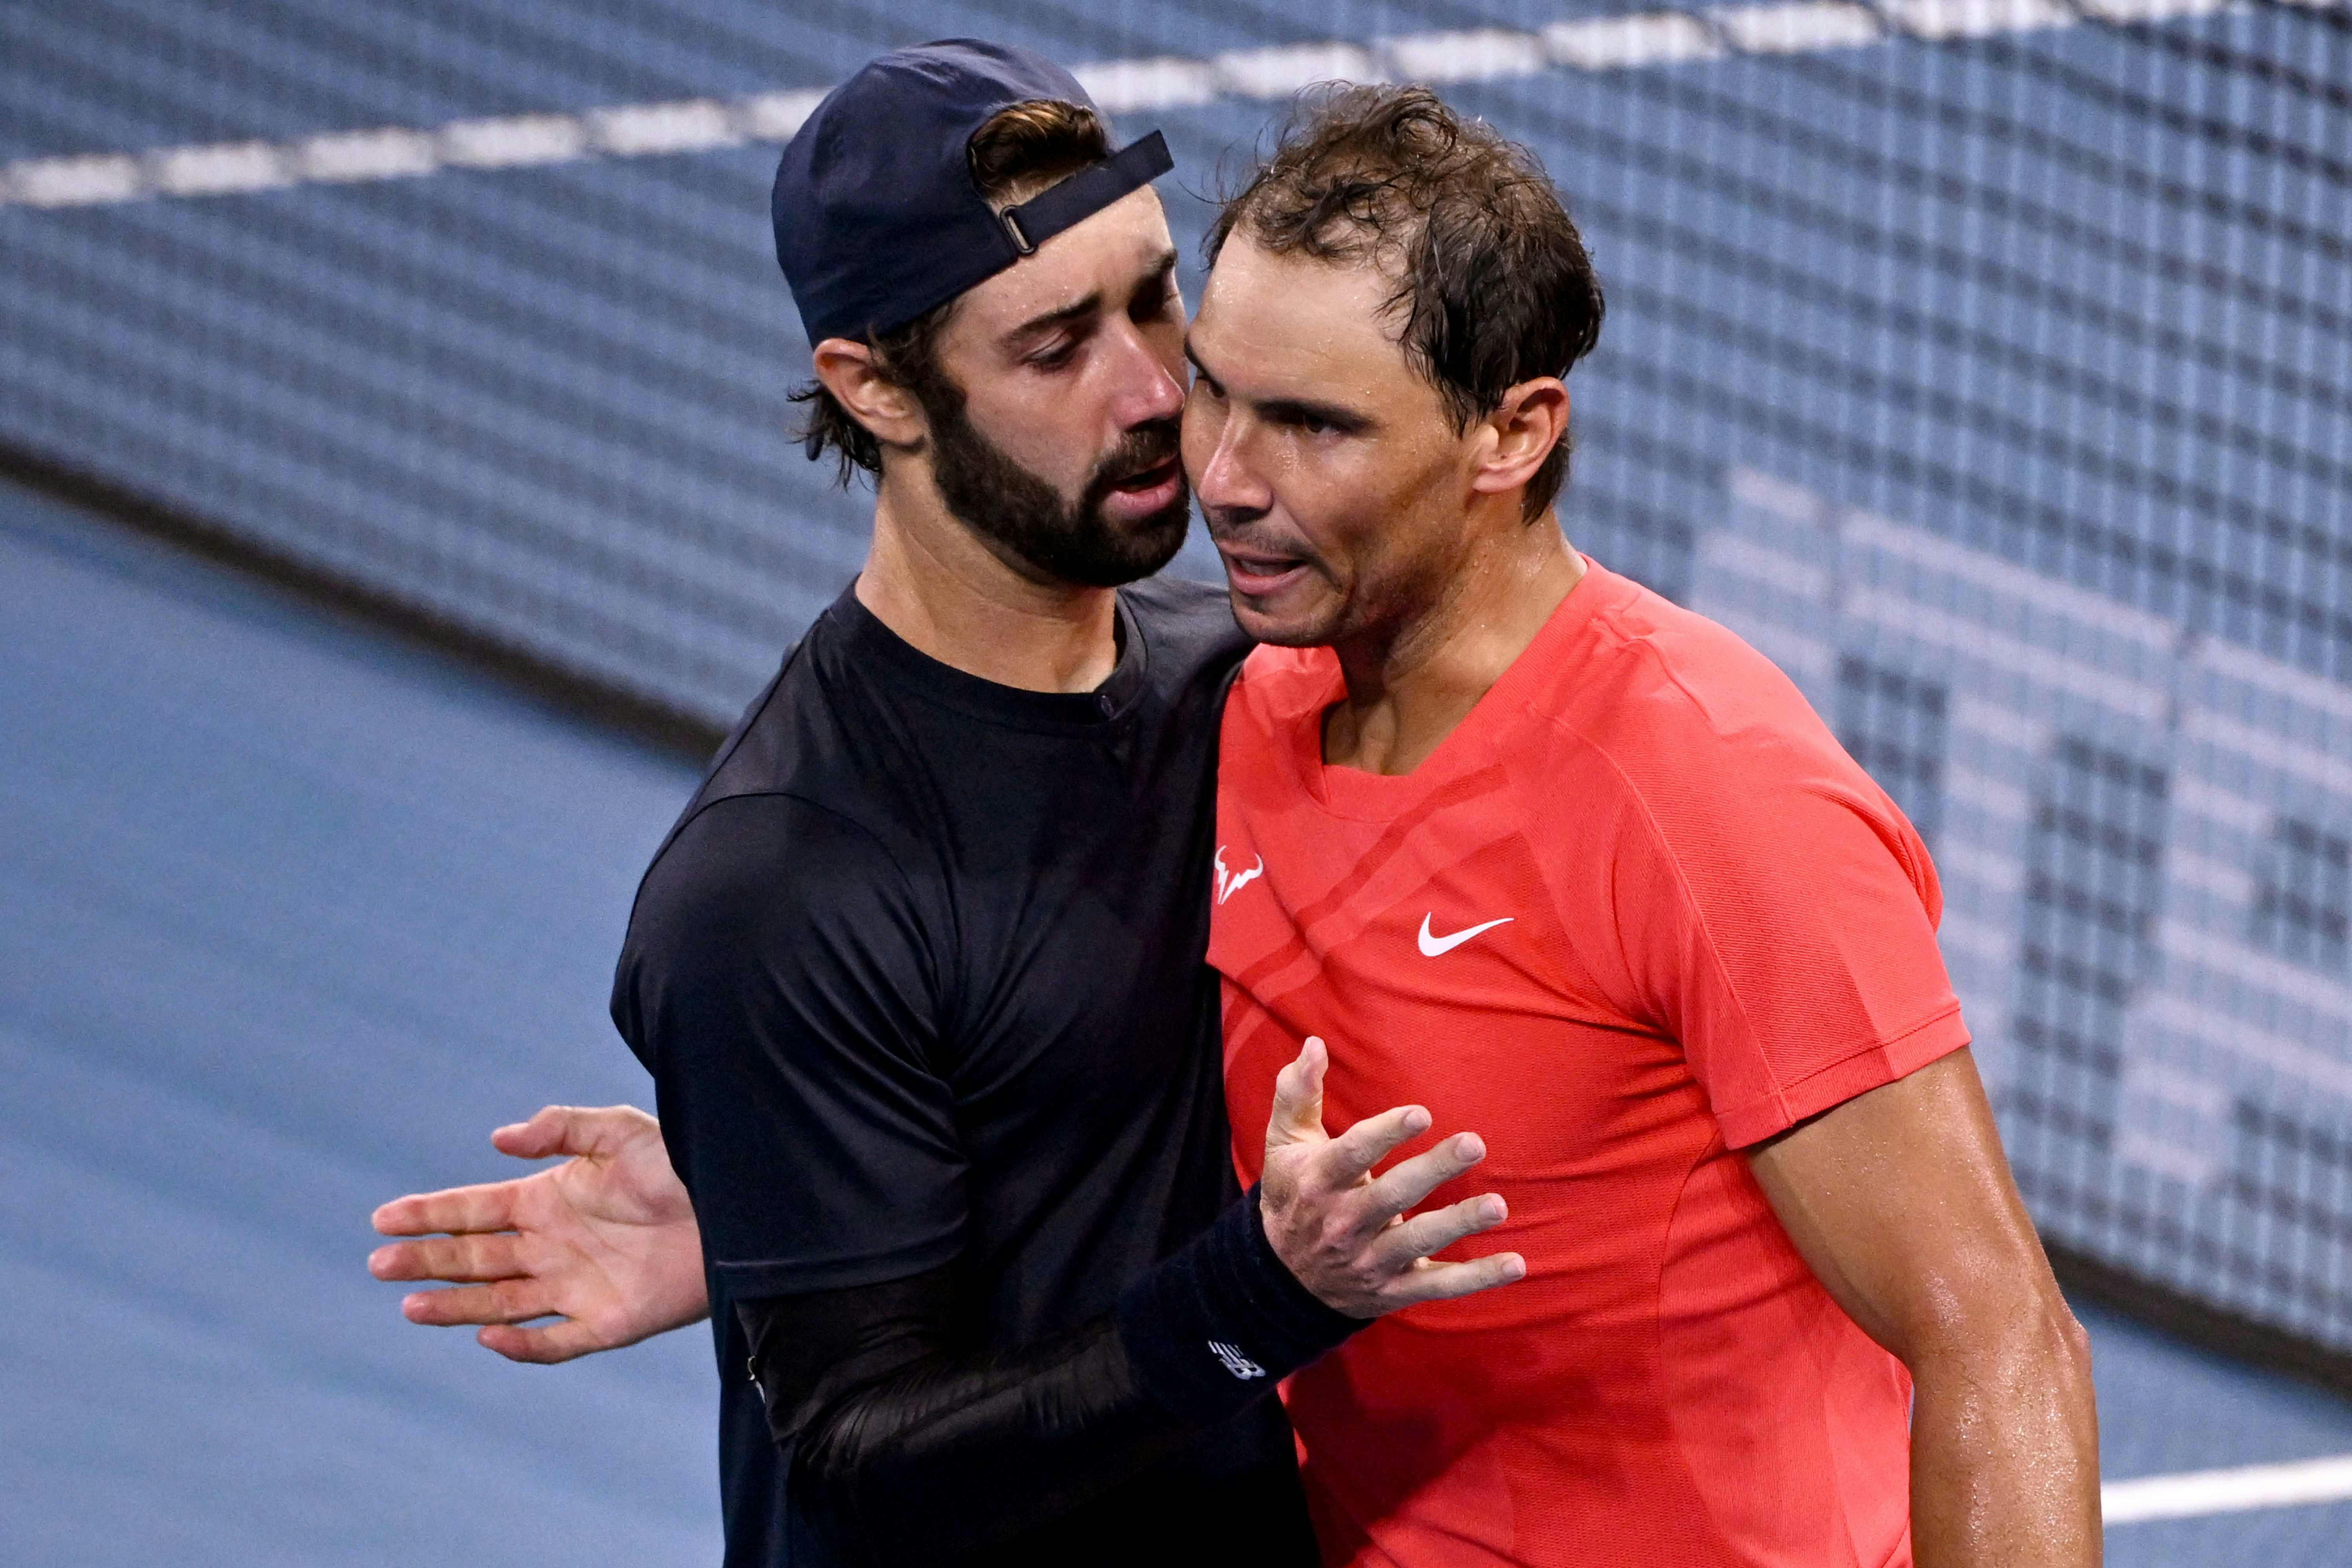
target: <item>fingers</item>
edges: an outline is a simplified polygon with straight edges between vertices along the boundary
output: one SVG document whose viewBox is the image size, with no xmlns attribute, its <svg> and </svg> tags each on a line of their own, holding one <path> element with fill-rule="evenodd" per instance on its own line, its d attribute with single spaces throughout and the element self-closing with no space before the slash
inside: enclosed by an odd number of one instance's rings
<svg viewBox="0 0 2352 1568">
<path fill-rule="evenodd" d="M 565 1106 L 545 1106 L 525 1122 L 501 1126 L 491 1132 L 491 1142 L 501 1152 L 525 1159 L 543 1158 L 560 1152 L 572 1152 L 565 1144 L 573 1136 L 578 1109 Z"/>
<path fill-rule="evenodd" d="M 529 1271 L 520 1259 L 520 1237 L 510 1232 L 447 1237 L 398 1243 L 378 1248 L 368 1258 L 369 1271 L 379 1280 L 445 1280 L 454 1282 L 483 1282 L 520 1277 Z"/>
<path fill-rule="evenodd" d="M 515 1279 L 486 1284 L 411 1293 L 401 1301 L 403 1314 L 410 1322 L 426 1326 L 447 1326 L 520 1323 L 555 1313 L 558 1310 L 549 1288 L 543 1280 Z"/>
<path fill-rule="evenodd" d="M 591 1109 L 550 1105 L 525 1122 L 499 1127 L 491 1134 L 492 1144 L 507 1154 L 528 1159 L 607 1152 L 650 1129 L 658 1137 L 658 1124 L 645 1112 L 627 1106 Z M 401 1236 L 491 1231 L 512 1228 L 518 1190 L 528 1176 L 504 1182 L 482 1184 L 401 1197 L 379 1206 L 371 1217 L 379 1234 Z"/>
<path fill-rule="evenodd" d="M 511 1361 L 535 1364 L 555 1364 L 609 1347 L 601 1335 L 588 1326 L 573 1320 L 566 1320 L 541 1328 L 496 1325 L 483 1327 L 476 1335 L 479 1343 Z"/>
<path fill-rule="evenodd" d="M 1398 1273 L 1412 1269 L 1416 1263 L 1469 1237 L 1489 1229 L 1507 1217 L 1507 1205 L 1499 1194 L 1486 1194 L 1402 1220 L 1383 1229 L 1371 1244 L 1371 1254 L 1381 1268 Z"/>
<path fill-rule="evenodd" d="M 525 1122 L 500 1127 L 492 1132 L 491 1142 L 501 1152 L 520 1158 L 537 1159 L 559 1155 L 591 1155 L 613 1152 L 622 1144 L 649 1131 L 658 1131 L 658 1123 L 645 1112 L 630 1105 L 598 1108 L 547 1106 Z"/>
<path fill-rule="evenodd" d="M 1435 1263 L 1425 1260 L 1382 1289 L 1380 1310 L 1384 1313 L 1425 1301 L 1458 1298 L 1514 1282 L 1524 1278 L 1528 1268 L 1521 1254 L 1500 1253 L 1460 1263 Z"/>
<path fill-rule="evenodd" d="M 1430 1112 L 1418 1105 L 1393 1109 L 1357 1122 L 1315 1155 L 1321 1177 L 1334 1191 L 1353 1187 L 1364 1178 L 1373 1165 L 1403 1142 L 1427 1130 L 1431 1123 Z"/>
<path fill-rule="evenodd" d="M 1328 1054 L 1320 1037 L 1308 1036 L 1303 1042 L 1299 1055 L 1277 1074 L 1273 1106 L 1265 1135 L 1268 1149 L 1301 1142 L 1320 1142 L 1324 1136 L 1322 1122 L 1322 1091 Z"/>
<path fill-rule="evenodd" d="M 1449 1137 L 1426 1152 L 1396 1164 L 1370 1184 L 1365 1194 L 1371 1220 L 1381 1224 L 1416 1206 L 1435 1189 L 1467 1172 L 1486 1157 L 1486 1146 L 1477 1134 L 1466 1132 Z"/>
<path fill-rule="evenodd" d="M 613 1342 L 587 1324 L 569 1318 L 541 1327 L 523 1327 L 530 1320 L 550 1316 L 556 1310 L 546 1296 L 526 1282 L 515 1282 L 415 1293 L 403 1300 L 404 1315 L 412 1322 L 430 1326 L 481 1325 L 477 1334 L 478 1342 L 508 1359 L 529 1363 L 554 1364 L 609 1347 Z"/>
<path fill-rule="evenodd" d="M 379 1207 L 372 1216 L 372 1225 L 380 1235 L 401 1236 L 495 1231 L 513 1228 L 517 1189 L 530 1177 L 505 1182 L 473 1185 L 400 1197 Z"/>
</svg>

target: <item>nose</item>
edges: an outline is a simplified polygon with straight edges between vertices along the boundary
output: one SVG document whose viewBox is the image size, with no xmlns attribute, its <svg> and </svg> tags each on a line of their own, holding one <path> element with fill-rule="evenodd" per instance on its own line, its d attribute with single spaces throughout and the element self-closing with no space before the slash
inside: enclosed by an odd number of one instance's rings
<svg viewBox="0 0 2352 1568">
<path fill-rule="evenodd" d="M 1184 406 L 1185 390 L 1161 357 L 1132 325 L 1123 331 L 1118 370 L 1120 384 L 1113 405 L 1114 416 L 1122 430 L 1176 418 Z"/>
<path fill-rule="evenodd" d="M 1234 417 L 1230 409 L 1204 395 L 1193 398 L 1186 412 L 1184 449 L 1196 499 L 1212 523 L 1234 523 L 1250 521 L 1270 510 L 1274 501 L 1271 488 L 1253 466 L 1244 420 Z"/>
</svg>

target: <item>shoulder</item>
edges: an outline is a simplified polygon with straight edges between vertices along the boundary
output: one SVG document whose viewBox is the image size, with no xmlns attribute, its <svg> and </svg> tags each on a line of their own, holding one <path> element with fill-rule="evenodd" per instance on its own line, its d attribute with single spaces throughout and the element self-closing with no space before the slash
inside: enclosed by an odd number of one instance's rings
<svg viewBox="0 0 2352 1568">
<path fill-rule="evenodd" d="M 898 922 L 876 890 L 888 889 L 896 873 L 872 837 L 835 813 L 788 795 L 748 793 L 698 800 L 656 855 L 639 885 L 615 969 L 611 1012 L 622 1034 L 649 1067 L 676 1041 L 682 1019 L 699 1025 L 743 1014 L 792 973 L 824 958 L 838 935 L 868 946 L 872 929 Z"/>
<path fill-rule="evenodd" d="M 671 836 L 645 875 L 630 926 L 630 946 L 639 948 L 701 942 L 798 923 L 818 913 L 846 915 L 903 891 L 907 883 L 898 858 L 880 836 L 854 816 L 820 801 L 785 793 L 720 794 L 698 803 Z"/>
<path fill-rule="evenodd" d="M 1868 783 L 1792 681 L 1765 657 L 1724 626 L 1619 577 L 1614 591 L 1586 620 L 1570 647 L 1557 651 L 1531 702 L 1555 735 L 1555 750 L 1595 752 L 1641 794 L 1717 794 L 1743 780 L 1820 775 L 1847 784 Z"/>
<path fill-rule="evenodd" d="M 1252 647 L 1235 622 L 1225 589 L 1216 584 L 1163 576 L 1135 583 L 1120 590 L 1121 600 L 1150 645 L 1155 665 L 1166 661 L 1185 671 L 1212 668 L 1222 678 Z"/>
<path fill-rule="evenodd" d="M 905 829 L 914 819 L 897 787 L 908 773 L 906 736 L 843 652 L 834 611 L 822 614 L 785 658 L 777 674 L 746 709 L 656 857 L 649 875 L 682 871 L 751 874 L 761 855 L 798 853 L 777 841 L 784 837 L 826 844 L 857 842 L 856 830 L 877 847 L 902 857 L 908 851 Z M 694 849 L 723 840 L 722 853 L 698 856 Z"/>
<path fill-rule="evenodd" d="M 1553 801 L 1566 780 L 1621 798 L 1658 849 L 1677 860 L 1738 861 L 1742 856 L 1785 858 L 1795 837 L 1843 819 L 1866 828 L 1926 891 L 1933 883 L 1924 847 L 1891 800 L 1850 756 L 1788 676 L 1729 629 L 1623 579 L 1623 587 L 1582 628 L 1578 647 L 1564 652 L 1535 703 L 1549 728 L 1549 742 L 1524 761 L 1523 784 Z"/>
<path fill-rule="evenodd" d="M 838 731 L 861 725 L 855 683 L 838 679 L 837 634 L 830 609 L 816 619 L 785 656 L 776 674 L 746 708 L 729 736 L 717 752 L 688 816 L 707 802 L 730 795 L 767 793 L 823 794 L 844 753 L 827 739 Z"/>
<path fill-rule="evenodd" d="M 878 1009 L 903 1008 L 910 998 L 929 994 L 932 968 L 924 917 L 898 863 L 878 837 L 849 817 L 819 803 L 777 794 L 723 795 L 697 805 L 657 856 L 640 886 L 615 972 L 613 1014 L 624 1036 L 648 1063 L 678 1029 L 781 1009 L 786 1013 L 836 1005 L 845 997 L 876 997 Z"/>
</svg>

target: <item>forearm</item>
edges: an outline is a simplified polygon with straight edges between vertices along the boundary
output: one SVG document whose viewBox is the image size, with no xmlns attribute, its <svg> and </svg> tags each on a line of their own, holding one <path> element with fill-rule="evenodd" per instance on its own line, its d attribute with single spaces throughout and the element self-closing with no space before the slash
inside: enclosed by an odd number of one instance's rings
<svg viewBox="0 0 2352 1568">
<path fill-rule="evenodd" d="M 1917 1357 L 1911 1464 L 1913 1540 L 1918 1568 L 2086 1568 L 2099 1562 L 2101 1550 L 2096 1425 L 2086 1341 L 2069 1313 L 2059 1305 L 2012 1333 L 1999 1348 L 1968 1347 Z"/>
<path fill-rule="evenodd" d="M 832 1400 L 793 1435 L 790 1493 L 812 1526 L 848 1561 L 884 1563 L 947 1561 L 1037 1527 L 1113 1489 L 1181 1447 L 1193 1426 L 1144 1394 L 1125 1355 L 1114 1322 L 1108 1319 L 1009 1355 L 933 1355 Z"/>
<path fill-rule="evenodd" d="M 1235 1205 L 1205 1235 L 1126 1292 L 1116 1312 L 1046 1342 L 1010 1351 L 983 1351 L 954 1343 L 952 1324 L 969 1321 L 947 1271 L 856 1292 L 849 1331 L 814 1313 L 805 1298 L 753 1304 L 744 1311 L 772 1431 L 793 1458 L 793 1495 L 811 1523 L 848 1555 L 886 1562 L 941 1560 L 1041 1524 L 1108 1490 L 1180 1447 L 1195 1433 L 1235 1414 L 1356 1326 L 1319 1305 L 1274 1259 L 1251 1205 Z"/>
</svg>

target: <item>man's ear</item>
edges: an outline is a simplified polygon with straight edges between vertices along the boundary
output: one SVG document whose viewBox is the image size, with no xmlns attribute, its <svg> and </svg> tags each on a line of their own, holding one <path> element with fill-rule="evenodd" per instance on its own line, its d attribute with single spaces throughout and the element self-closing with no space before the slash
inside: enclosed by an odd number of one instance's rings
<svg viewBox="0 0 2352 1568">
<path fill-rule="evenodd" d="M 1540 377 L 1518 384 L 1507 390 L 1496 408 L 1482 422 L 1489 433 L 1472 479 L 1472 489 L 1481 493 L 1507 493 L 1529 483 L 1545 460 L 1567 435 L 1570 402 L 1564 383 L 1557 377 Z"/>
<path fill-rule="evenodd" d="M 884 375 L 869 345 L 836 337 L 821 341 L 812 352 L 815 376 L 848 414 L 865 426 L 885 446 L 901 447 L 919 447 L 928 430 L 918 402 L 908 389 Z"/>
</svg>

